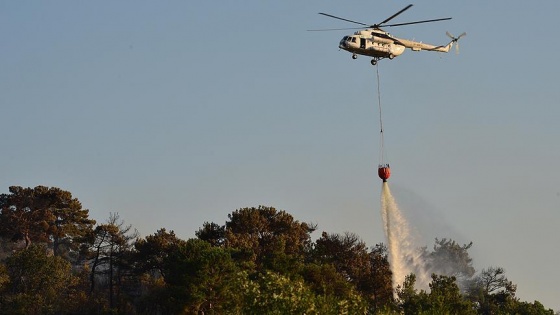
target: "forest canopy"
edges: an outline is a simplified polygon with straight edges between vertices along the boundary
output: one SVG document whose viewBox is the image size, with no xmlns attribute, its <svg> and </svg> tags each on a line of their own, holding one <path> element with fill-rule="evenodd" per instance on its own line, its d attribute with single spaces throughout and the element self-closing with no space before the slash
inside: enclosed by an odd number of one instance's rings
<svg viewBox="0 0 560 315">
<path fill-rule="evenodd" d="M 163 227 L 143 238 L 115 212 L 101 224 L 89 217 L 89 212 L 70 192 L 54 187 L 39 186 L 32 188 L 13 186 L 0 196 L 0 309 L 7 314 L 555 314 L 538 301 L 530 302 L 521 301 L 516 295 L 517 285 L 508 279 L 504 267 L 492 266 L 476 271 L 468 252 L 473 244 L 461 244 L 449 239 L 436 239 L 432 250 L 421 249 L 432 266 L 442 266 L 432 274 L 429 288 L 417 288 L 415 275 L 411 274 L 394 288 L 387 248 L 382 242 L 369 247 L 353 232 L 338 234 L 325 231 L 314 241 L 311 235 L 319 226 L 299 221 L 286 211 L 267 206 L 250 207 L 233 210 L 223 224 L 203 221 L 194 238 L 183 240 Z"/>
</svg>

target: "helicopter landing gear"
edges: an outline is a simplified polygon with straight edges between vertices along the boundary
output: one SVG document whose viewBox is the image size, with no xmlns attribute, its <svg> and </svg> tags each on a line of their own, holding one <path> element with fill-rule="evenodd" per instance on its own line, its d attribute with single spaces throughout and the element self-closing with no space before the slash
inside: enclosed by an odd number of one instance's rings
<svg viewBox="0 0 560 315">
<path fill-rule="evenodd" d="M 391 60 L 394 59 L 395 56 L 393 54 L 389 54 L 388 58 Z"/>
<path fill-rule="evenodd" d="M 374 66 L 377 65 L 377 62 L 382 59 L 384 58 L 382 57 L 373 57 L 370 62 L 372 62 L 370 63 Z"/>
<path fill-rule="evenodd" d="M 355 59 L 353 60 L 357 59 L 357 55 L 355 54 L 353 54 L 352 57 L 352 59 Z"/>
</svg>

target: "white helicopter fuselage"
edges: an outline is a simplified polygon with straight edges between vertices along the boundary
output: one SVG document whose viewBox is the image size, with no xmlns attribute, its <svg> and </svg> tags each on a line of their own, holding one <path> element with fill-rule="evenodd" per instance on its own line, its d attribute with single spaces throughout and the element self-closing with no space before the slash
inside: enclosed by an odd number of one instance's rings
<svg viewBox="0 0 560 315">
<path fill-rule="evenodd" d="M 391 59 L 402 54 L 407 47 L 414 51 L 427 50 L 431 51 L 448 52 L 453 44 L 453 41 L 444 46 L 436 46 L 428 44 L 394 37 L 388 33 L 379 29 L 367 29 L 355 32 L 353 35 L 344 36 L 339 43 L 339 47 L 354 54 L 353 57 L 359 54 L 373 57 L 375 59 L 380 59 L 387 58 Z"/>
<path fill-rule="evenodd" d="M 402 54 L 406 47 L 397 43 L 397 42 L 385 34 L 376 31 L 371 29 L 364 30 L 358 31 L 352 35 L 344 36 L 339 43 L 339 48 L 346 50 L 355 54 L 364 55 L 379 58 L 393 58 Z"/>
</svg>

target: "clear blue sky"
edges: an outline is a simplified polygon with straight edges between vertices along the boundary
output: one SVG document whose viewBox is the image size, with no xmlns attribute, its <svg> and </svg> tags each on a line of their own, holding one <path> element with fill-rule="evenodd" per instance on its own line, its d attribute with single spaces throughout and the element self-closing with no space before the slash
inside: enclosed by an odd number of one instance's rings
<svg viewBox="0 0 560 315">
<path fill-rule="evenodd" d="M 145 237 L 163 227 L 187 239 L 207 220 L 224 225 L 228 214 L 241 207 L 266 205 L 285 210 L 301 221 L 318 223 L 319 230 L 332 233 L 355 232 L 370 246 L 384 241 L 380 212 L 380 182 L 376 174 L 379 152 L 375 70 L 364 56 L 353 61 L 349 53 L 337 49 L 338 40 L 349 32 L 305 32 L 309 29 L 351 27 L 348 23 L 316 14 L 324 12 L 367 23 L 379 22 L 407 5 L 409 1 L 239 1 L 0 1 L 0 132 L 2 136 L 0 191 L 7 192 L 9 186 L 55 186 L 72 192 L 98 222 L 104 222 L 115 211 Z M 503 266 L 509 279 L 518 285 L 518 297 L 559 310 L 560 206 L 560 84 L 558 1 L 438 1 L 420 2 L 393 21 L 403 22 L 452 16 L 451 21 L 386 29 L 396 36 L 436 44 L 448 43 L 444 31 L 469 33 L 461 42 L 461 54 L 407 51 L 397 59 L 380 62 L 381 91 L 388 158 L 394 172 L 389 182 L 395 197 L 428 247 L 433 246 L 433 237 L 450 237 L 462 243 L 475 242 L 471 251 L 477 271 L 490 266 Z"/>
</svg>

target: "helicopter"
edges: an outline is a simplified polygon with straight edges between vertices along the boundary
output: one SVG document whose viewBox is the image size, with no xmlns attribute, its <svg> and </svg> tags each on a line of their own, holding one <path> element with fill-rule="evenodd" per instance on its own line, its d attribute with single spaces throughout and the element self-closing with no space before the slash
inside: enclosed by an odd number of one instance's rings
<svg viewBox="0 0 560 315">
<path fill-rule="evenodd" d="M 356 24 L 361 25 L 360 30 L 351 35 L 344 36 L 339 43 L 339 48 L 352 53 L 352 58 L 357 59 L 358 55 L 362 55 L 372 57 L 371 64 L 376 65 L 378 61 L 386 58 L 393 59 L 403 53 L 407 47 L 413 51 L 419 51 L 423 50 L 441 52 L 447 53 L 452 47 L 456 43 L 457 54 L 459 49 L 458 40 L 467 34 L 463 33 L 456 37 L 448 32 L 445 34 L 452 39 L 448 44 L 438 46 L 410 40 L 398 38 L 381 29 L 380 27 L 392 27 L 448 20 L 452 18 L 443 18 L 402 23 L 392 24 L 385 24 L 414 5 L 410 4 L 383 21 L 372 25 L 343 18 L 325 13 L 318 13 L 331 18 L 337 19 Z M 331 29 L 309 30 L 310 31 L 326 31 L 352 29 L 357 28 L 345 28 L 343 29 Z"/>
</svg>

